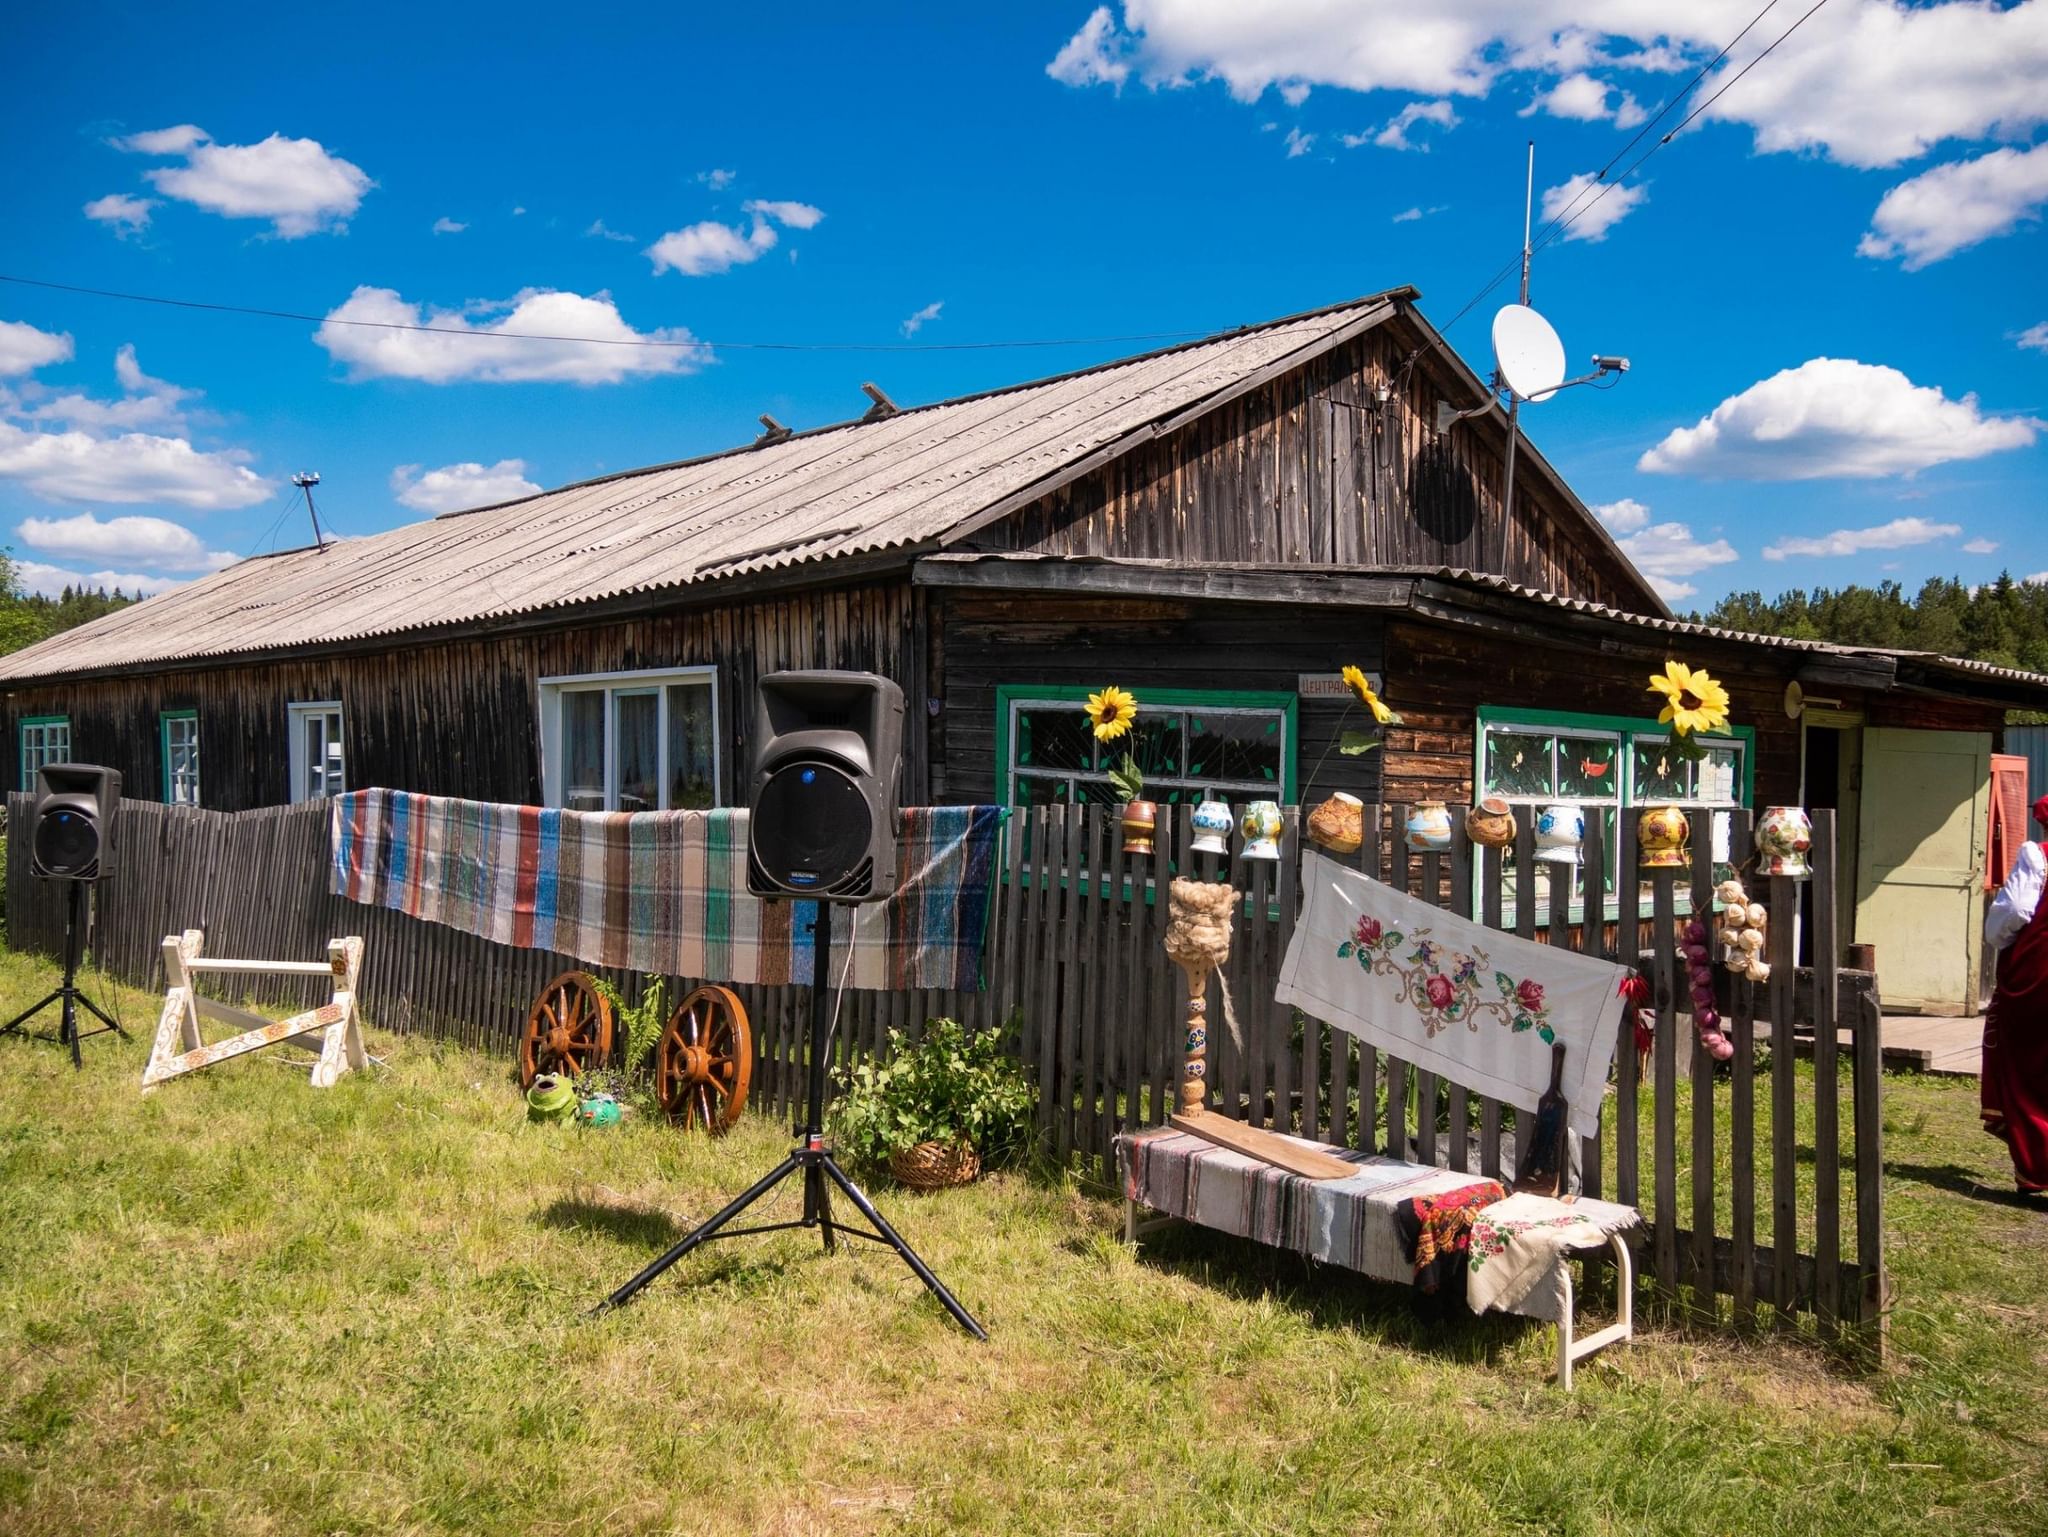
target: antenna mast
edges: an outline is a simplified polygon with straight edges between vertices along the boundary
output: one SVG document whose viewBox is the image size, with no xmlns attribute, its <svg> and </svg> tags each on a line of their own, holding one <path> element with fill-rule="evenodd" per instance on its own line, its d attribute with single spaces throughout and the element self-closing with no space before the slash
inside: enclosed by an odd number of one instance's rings
<svg viewBox="0 0 2048 1537">
<path fill-rule="evenodd" d="M 1512 509 L 1520 395 L 1510 389 L 1504 483 L 1501 514 L 1503 527 L 1501 550 L 1501 573 L 1505 576 L 1512 528 Z M 1534 140 L 1528 142 L 1525 190 L 1525 222 L 1520 274 L 1519 303 L 1526 308 L 1530 298 L 1531 233 L 1533 206 Z"/>
<path fill-rule="evenodd" d="M 326 542 L 321 532 L 311 488 L 320 483 L 321 478 L 317 472 L 302 471 L 292 475 L 291 481 L 304 495 L 312 527 L 315 546 L 324 550 Z M 1524 281 L 1526 289 L 1526 274 Z"/>
</svg>

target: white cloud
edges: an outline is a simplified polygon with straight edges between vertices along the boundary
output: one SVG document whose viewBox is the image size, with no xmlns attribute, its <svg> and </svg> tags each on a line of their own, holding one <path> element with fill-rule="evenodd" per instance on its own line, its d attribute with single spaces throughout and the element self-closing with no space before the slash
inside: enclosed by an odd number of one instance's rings
<svg viewBox="0 0 2048 1537">
<path fill-rule="evenodd" d="M 1369 142 L 1376 146 L 1401 151 L 1427 151 L 1430 144 L 1410 139 L 1408 131 L 1419 124 L 1430 124 L 1447 132 L 1460 124 L 1452 101 L 1440 99 L 1408 103 L 1391 120 L 1378 130 L 1356 135 L 1343 135 L 1343 142 L 1346 148 L 1355 148 Z"/>
<path fill-rule="evenodd" d="M 40 422 L 57 422 L 94 431 L 129 430 L 142 427 L 159 427 L 183 430 L 187 423 L 183 403 L 202 394 L 198 390 L 181 387 L 145 374 L 140 367 L 133 344 L 125 344 L 116 352 L 115 374 L 125 393 L 120 400 L 102 401 L 74 392 L 37 400 L 22 407 L 20 414 Z"/>
<path fill-rule="evenodd" d="M 754 217 L 749 231 L 715 221 L 703 221 L 665 234 L 645 251 L 657 274 L 673 270 L 688 276 L 713 275 L 756 260 L 778 244 L 777 223 L 800 231 L 814 228 L 826 215 L 816 207 L 796 201 L 748 200 L 742 210 Z"/>
<path fill-rule="evenodd" d="M 1046 72 L 1051 78 L 1071 86 L 1107 84 L 1119 89 L 1130 75 L 1130 66 L 1122 56 L 1124 42 L 1110 7 L 1105 5 L 1095 9 L 1077 31 L 1046 66 Z"/>
<path fill-rule="evenodd" d="M 526 461 L 513 457 L 488 466 L 472 461 L 448 465 L 422 473 L 420 465 L 398 466 L 390 477 L 391 488 L 400 504 L 437 515 L 510 501 L 538 493 L 543 488 L 525 478 Z"/>
<path fill-rule="evenodd" d="M 159 192 L 225 217 L 269 219 L 278 238 L 289 239 L 344 226 L 374 182 L 357 166 L 331 153 L 313 139 L 290 139 L 276 133 L 251 145 L 218 144 L 192 124 L 115 139 L 115 147 L 151 156 L 183 156 L 186 164 L 149 170 L 144 176 Z"/>
<path fill-rule="evenodd" d="M 1857 249 L 1860 255 L 1883 259 L 1899 256 L 1906 271 L 1918 270 L 1987 239 L 2010 233 L 2022 224 L 2035 222 L 2048 198 L 2048 142 L 2023 152 L 2004 147 L 1975 159 L 1937 166 L 1890 189 L 1882 198 Z"/>
<path fill-rule="evenodd" d="M 1633 499 L 1625 498 L 1590 509 L 1617 539 L 1617 545 L 1663 598 L 1673 602 L 1694 596 L 1699 589 L 1688 578 L 1709 567 L 1736 562 L 1740 554 L 1724 539 L 1699 540 L 1688 525 L 1679 521 L 1653 522 L 1649 507 Z"/>
<path fill-rule="evenodd" d="M 1590 509 L 1604 526 L 1612 533 L 1619 535 L 1638 532 L 1647 527 L 1650 520 L 1650 512 L 1647 506 L 1631 498 L 1624 498 L 1611 503 L 1596 505 Z"/>
<path fill-rule="evenodd" d="M 1968 541 L 1961 546 L 1961 550 L 1965 553 L 1976 555 L 1988 555 L 1994 553 L 1999 547 L 1999 542 L 1979 537 Z"/>
<path fill-rule="evenodd" d="M 1303 134 L 1298 126 L 1289 128 L 1285 140 L 1287 158 L 1296 158 L 1306 155 L 1312 147 L 1316 137 L 1314 134 Z"/>
<path fill-rule="evenodd" d="M 1856 530 L 1841 529 L 1816 538 L 1802 537 L 1786 538 L 1765 546 L 1762 553 L 1766 560 L 1780 561 L 1790 557 L 1842 557 L 1866 551 L 1905 548 L 1952 537 L 1961 532 L 1959 525 L 1934 522 L 1917 517 L 1904 517 L 1876 526 Z"/>
<path fill-rule="evenodd" d="M 1507 75 L 1553 82 L 1593 68 L 1672 72 L 1702 64 L 1754 17 L 1755 0 L 1693 0 L 1683 7 L 1626 0 L 1395 0 L 1268 0 L 1254 6 L 1207 0 L 1126 0 L 1120 24 L 1109 6 L 1097 8 L 1046 69 L 1070 86 L 1123 85 L 1134 77 L 1157 89 L 1217 80 L 1239 101 L 1253 102 L 1269 87 L 1319 86 L 1482 99 Z M 1944 141 L 2018 136 L 2048 118 L 2048 9 L 2038 0 L 2003 6 L 1972 0 L 1909 5 L 1897 0 L 1834 0 L 1775 49 L 1767 63 L 1730 86 L 1706 117 L 1750 126 L 1760 152 L 1818 150 L 1841 163 L 1863 167 L 1899 164 Z M 1728 81 L 1786 30 L 1775 18 L 1751 32 L 1701 88 L 1703 97 Z"/>
<path fill-rule="evenodd" d="M 126 562 L 165 571 L 198 572 L 220 569 L 240 558 L 231 552 L 207 550 L 197 535 L 178 523 L 152 516 L 120 515 L 103 521 L 87 510 L 70 517 L 53 519 L 28 518 L 15 531 L 25 545 L 56 560 Z"/>
<path fill-rule="evenodd" d="M 735 182 L 737 173 L 729 169 L 714 169 L 697 173 L 695 180 L 715 192 L 723 190 Z"/>
<path fill-rule="evenodd" d="M 160 205 L 158 200 L 114 192 L 84 204 L 82 211 L 88 218 L 107 225 L 123 239 L 148 227 L 152 210 Z"/>
<path fill-rule="evenodd" d="M 925 324 L 939 318 L 943 307 L 943 301 L 934 301 L 920 309 L 901 323 L 901 334 L 906 338 L 913 337 Z"/>
<path fill-rule="evenodd" d="M 2030 574 L 2022 579 L 2026 585 L 2048 585 L 2048 571 L 2044 571 Z"/>
<path fill-rule="evenodd" d="M 1311 93 L 1312 87 L 1304 82 L 1294 81 L 1283 84 L 1279 89 L 1282 98 L 1289 106 L 1298 107 L 1303 104 Z"/>
<path fill-rule="evenodd" d="M 753 199 L 742 204 L 743 211 L 793 229 L 806 230 L 813 228 L 825 218 L 824 212 L 814 206 L 798 201 Z"/>
<path fill-rule="evenodd" d="M 599 238 L 620 243 L 633 243 L 636 238 L 630 234 L 611 229 L 600 218 L 593 221 L 591 225 L 584 230 L 585 238 Z"/>
<path fill-rule="evenodd" d="M 0 321 L 0 377 L 24 375 L 49 364 L 69 360 L 74 354 L 74 342 L 70 334 L 45 332 L 25 322 Z"/>
<path fill-rule="evenodd" d="M 460 233 L 466 230 L 470 226 L 465 222 L 457 221 L 449 217 L 443 216 L 436 219 L 431 228 L 434 235 Z"/>
<path fill-rule="evenodd" d="M 1617 182 L 1599 186 L 1594 172 L 1580 173 L 1542 193 L 1540 204 L 1542 218 L 1546 223 L 1563 218 L 1571 221 L 1563 236 L 1565 240 L 1603 241 L 1608 231 L 1648 198 L 1648 187 Z"/>
<path fill-rule="evenodd" d="M 1822 357 L 1782 371 L 1725 400 L 1693 427 L 1675 429 L 1639 458 L 1638 470 L 1760 480 L 1798 480 L 1828 477 L 1870 478 L 1913 473 L 1947 461 L 1972 459 L 2030 444 L 2044 424 L 2030 419 L 1984 415 L 1974 394 L 1950 401 L 1940 388 L 1917 386 L 1895 368 Z"/>
<path fill-rule="evenodd" d="M 1540 92 L 1518 115 L 1527 117 L 1541 112 L 1561 118 L 1578 121 L 1603 121 L 1612 118 L 1617 127 L 1625 129 L 1639 125 L 1647 115 L 1631 93 L 1617 88 L 1584 72 L 1574 72 L 1563 77 L 1548 91 Z M 1620 98 L 1610 110 L 1609 98 L 1616 95 Z"/>
<path fill-rule="evenodd" d="M 2048 322 L 2041 322 L 2017 334 L 2015 341 L 2020 348 L 2048 352 Z"/>
<path fill-rule="evenodd" d="M 1392 222 L 1399 223 L 1417 221 L 1448 210 L 1450 205 L 1432 205 L 1425 208 L 1418 205 L 1392 215 Z"/>
<path fill-rule="evenodd" d="M 66 586 L 74 590 L 118 590 L 130 595 L 151 596 L 185 584 L 189 577 L 124 573 L 108 570 L 84 573 L 36 561 L 20 560 L 12 564 L 22 592 L 56 598 Z"/>
<path fill-rule="evenodd" d="M 188 440 L 133 432 L 102 438 L 77 428 L 56 433 L 27 431 L 0 420 L 0 477 L 20 480 L 29 491 L 46 500 L 66 502 L 173 503 L 205 511 L 253 505 L 270 497 L 271 485 L 245 467 L 246 452 L 196 450 Z"/>
<path fill-rule="evenodd" d="M 329 314 L 314 339 L 338 361 L 349 364 L 354 378 L 394 377 L 444 383 L 466 380 L 493 382 L 562 381 L 588 384 L 612 383 L 634 375 L 690 373 L 709 360 L 710 350 L 680 327 L 637 332 L 624 321 L 610 295 L 527 289 L 506 301 L 469 306 L 467 311 L 426 309 L 403 299 L 395 290 L 364 285 Z M 512 339 L 521 335 L 583 338 L 563 341 Z M 435 331 L 383 329 L 394 326 L 433 326 Z"/>
</svg>

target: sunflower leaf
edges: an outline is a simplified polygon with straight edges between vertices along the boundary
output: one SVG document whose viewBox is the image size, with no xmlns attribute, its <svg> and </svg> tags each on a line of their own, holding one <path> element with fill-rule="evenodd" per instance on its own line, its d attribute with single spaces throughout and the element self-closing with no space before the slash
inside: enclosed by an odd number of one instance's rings
<svg viewBox="0 0 2048 1537">
<path fill-rule="evenodd" d="M 1343 756 L 1358 756 L 1380 747 L 1382 743 L 1379 737 L 1363 731 L 1348 729 L 1340 735 L 1339 750 Z"/>
</svg>

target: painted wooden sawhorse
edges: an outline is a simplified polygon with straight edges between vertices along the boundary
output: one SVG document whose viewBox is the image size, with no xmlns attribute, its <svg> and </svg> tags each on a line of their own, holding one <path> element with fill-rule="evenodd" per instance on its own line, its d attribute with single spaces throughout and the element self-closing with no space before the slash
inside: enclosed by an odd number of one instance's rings
<svg viewBox="0 0 2048 1537">
<path fill-rule="evenodd" d="M 345 1073 L 368 1065 L 357 1009 L 357 990 L 364 944 L 360 936 L 330 940 L 326 961 L 268 961 L 202 957 L 204 935 L 196 929 L 163 940 L 167 993 L 152 1052 L 141 1081 L 145 1092 L 162 1082 L 284 1041 L 313 1050 L 312 1036 L 319 1035 L 319 1056 L 311 1071 L 312 1087 L 329 1088 Z M 199 995 L 194 984 L 196 975 L 209 972 L 263 975 L 331 975 L 334 990 L 329 1002 L 279 1022 Z M 244 1027 L 241 1034 L 208 1045 L 199 1032 L 202 1018 Z"/>
</svg>

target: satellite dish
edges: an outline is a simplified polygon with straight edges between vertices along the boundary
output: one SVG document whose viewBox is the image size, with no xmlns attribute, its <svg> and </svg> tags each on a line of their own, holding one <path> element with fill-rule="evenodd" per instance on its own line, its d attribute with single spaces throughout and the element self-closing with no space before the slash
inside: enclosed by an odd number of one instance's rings
<svg viewBox="0 0 2048 1537">
<path fill-rule="evenodd" d="M 1505 386 L 1523 401 L 1545 400 L 1565 381 L 1565 348 L 1553 327 L 1537 312 L 1524 304 L 1509 304 L 1498 310 L 1492 325 L 1492 341 L 1498 372 Z"/>
<path fill-rule="evenodd" d="M 1787 684 L 1784 696 L 1784 710 L 1787 716 L 1794 720 L 1800 719 L 1805 707 L 1805 699 L 1803 687 L 1796 679 Z"/>
</svg>

